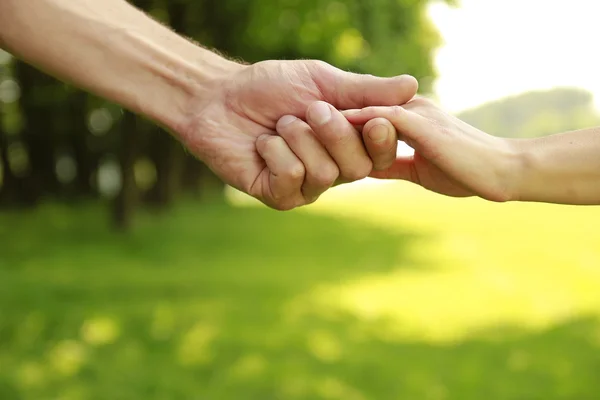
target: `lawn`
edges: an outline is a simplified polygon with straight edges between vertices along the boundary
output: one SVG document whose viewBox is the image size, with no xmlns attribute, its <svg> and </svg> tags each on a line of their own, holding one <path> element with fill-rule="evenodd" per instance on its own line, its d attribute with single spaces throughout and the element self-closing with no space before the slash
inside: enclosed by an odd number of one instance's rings
<svg viewBox="0 0 600 400">
<path fill-rule="evenodd" d="M 199 206 L 189 201 L 162 215 L 140 214 L 133 232 L 127 235 L 113 233 L 107 225 L 105 208 L 100 205 L 71 206 L 48 204 L 33 212 L 0 214 L 0 400 L 262 399 L 427 400 L 598 399 L 600 389 L 600 208 L 523 204 L 493 204 L 471 199 L 446 199 L 403 184 L 342 187 L 307 209 L 284 213 L 267 210 L 234 195 L 235 207 Z"/>
</svg>

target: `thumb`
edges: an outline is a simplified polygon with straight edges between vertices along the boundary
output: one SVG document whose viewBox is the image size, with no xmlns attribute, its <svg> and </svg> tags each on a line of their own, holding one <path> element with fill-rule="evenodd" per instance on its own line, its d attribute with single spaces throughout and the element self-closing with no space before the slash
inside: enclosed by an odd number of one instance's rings
<svg viewBox="0 0 600 400">
<path fill-rule="evenodd" d="M 370 106 L 384 106 L 401 105 L 406 103 L 416 95 L 418 88 L 418 83 L 416 79 L 409 75 L 404 75 L 388 78 L 352 73 L 339 70 L 335 75 L 334 84 L 324 82 L 320 86 L 326 99 L 325 100 L 338 109 L 342 109 L 362 108 Z"/>
</svg>

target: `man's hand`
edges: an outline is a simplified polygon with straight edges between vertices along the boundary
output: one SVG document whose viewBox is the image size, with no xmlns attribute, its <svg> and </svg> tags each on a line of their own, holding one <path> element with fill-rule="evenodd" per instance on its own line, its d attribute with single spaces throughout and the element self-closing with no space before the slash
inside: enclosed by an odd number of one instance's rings
<svg viewBox="0 0 600 400">
<path fill-rule="evenodd" d="M 515 198 L 517 182 L 514 178 L 519 167 L 517 149 L 509 140 L 491 136 L 444 112 L 432 102 L 423 98 L 416 98 L 401 107 L 370 107 L 360 110 L 349 110 L 344 113 L 349 122 L 358 125 L 365 124 L 365 129 L 376 121 L 391 128 L 390 123 L 397 131 L 399 139 L 404 141 L 415 150 L 414 156 L 398 157 L 390 168 L 372 173 L 372 177 L 386 179 L 398 179 L 410 181 L 438 193 L 455 197 L 478 196 L 493 201 L 507 201 Z M 367 147 L 371 146 L 370 139 L 365 135 L 365 143 Z"/>
<path fill-rule="evenodd" d="M 379 78 L 346 73 L 320 61 L 270 61 L 244 66 L 225 59 L 183 38 L 122 0 L 1 0 L 0 5 L 0 41 L 11 53 L 53 75 L 119 104 L 166 127 L 227 183 L 278 209 L 288 209 L 312 202 L 335 181 L 348 182 L 368 176 L 373 166 L 359 134 L 337 110 L 403 104 L 415 95 L 417 84 L 413 77 Z M 373 157 L 376 169 L 388 164 L 395 144 L 392 131 L 388 137 L 378 144 Z"/>
<path fill-rule="evenodd" d="M 371 106 L 387 106 L 407 103 L 416 93 L 417 81 L 409 76 L 382 78 L 345 72 L 319 61 L 266 61 L 239 69 L 211 84 L 211 91 L 200 95 L 190 109 L 189 123 L 176 132 L 183 143 L 228 184 L 251 195 L 273 208 L 285 210 L 311 203 L 321 194 L 335 183 L 351 182 L 368 176 L 373 171 L 373 163 L 378 168 L 389 166 L 395 157 L 396 140 L 393 128 L 389 130 L 367 152 L 360 135 L 338 110 Z"/>
</svg>

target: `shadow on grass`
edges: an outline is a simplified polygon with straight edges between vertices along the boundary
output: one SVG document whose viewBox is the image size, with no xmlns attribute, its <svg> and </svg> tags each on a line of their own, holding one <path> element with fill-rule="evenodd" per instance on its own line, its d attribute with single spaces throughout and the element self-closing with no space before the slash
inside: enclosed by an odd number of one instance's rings
<svg viewBox="0 0 600 400">
<path fill-rule="evenodd" d="M 74 209 L 51 205 L 29 214 L 0 214 L 0 399 L 224 399 L 480 399 L 483 395 L 491 399 L 593 399 L 598 393 L 600 322 L 584 318 L 541 333 L 515 333 L 492 339 L 475 339 L 449 346 L 388 339 L 384 322 L 366 322 L 344 314 L 289 315 L 289 301 L 319 285 L 402 268 L 428 268 L 407 257 L 411 248 L 427 238 L 413 232 L 393 232 L 363 223 L 298 212 L 282 213 L 261 209 L 200 208 L 188 203 L 163 216 L 142 215 L 134 232 L 125 236 L 108 230 L 105 213 L 93 205 Z"/>
<path fill-rule="evenodd" d="M 109 295 L 112 301 L 127 301 L 164 295 L 174 298 L 224 297 L 230 300 L 252 298 L 257 290 L 263 295 L 286 298 L 317 283 L 342 280 L 371 273 L 378 273 L 404 267 L 414 268 L 417 264 L 406 259 L 406 248 L 421 239 L 417 234 L 387 231 L 367 224 L 300 212 L 282 213 L 264 209 L 235 209 L 224 207 L 200 208 L 187 204 L 166 215 L 143 215 L 134 231 L 127 235 L 115 233 L 106 226 L 106 216 L 99 208 L 87 207 L 76 209 L 54 206 L 26 215 L 20 214 L 0 215 L 0 272 L 18 280 L 20 284 L 36 286 L 37 293 L 53 290 L 52 298 L 64 298 L 69 303 L 77 299 Z"/>
</svg>

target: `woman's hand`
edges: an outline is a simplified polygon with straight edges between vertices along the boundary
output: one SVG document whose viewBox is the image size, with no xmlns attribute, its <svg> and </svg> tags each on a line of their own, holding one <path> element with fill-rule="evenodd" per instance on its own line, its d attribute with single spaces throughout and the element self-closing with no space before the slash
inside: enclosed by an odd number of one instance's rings
<svg viewBox="0 0 600 400">
<path fill-rule="evenodd" d="M 455 197 L 478 196 L 492 201 L 501 202 L 515 199 L 517 184 L 514 179 L 517 175 L 518 163 L 517 150 L 509 140 L 491 136 L 456 118 L 443 111 L 432 102 L 423 98 L 415 98 L 403 106 L 385 107 L 368 107 L 361 110 L 348 110 L 343 113 L 353 125 L 365 125 L 363 136 L 367 150 L 376 146 L 365 132 L 375 124 L 381 125 L 390 124 L 396 129 L 399 138 L 415 150 L 414 156 L 404 156 L 397 158 L 391 167 L 380 171 L 375 171 L 369 176 L 384 179 L 400 179 L 410 181 L 434 192 Z"/>
</svg>

